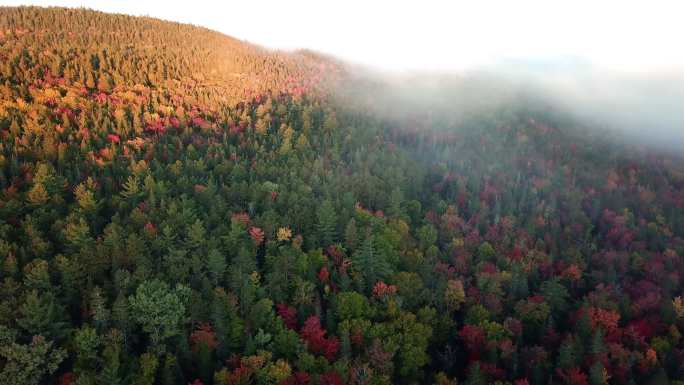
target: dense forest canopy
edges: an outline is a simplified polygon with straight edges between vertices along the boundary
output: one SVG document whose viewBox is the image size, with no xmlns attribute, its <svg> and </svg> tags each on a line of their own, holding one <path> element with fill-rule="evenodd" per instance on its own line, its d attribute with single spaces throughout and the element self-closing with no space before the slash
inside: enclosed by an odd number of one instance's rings
<svg viewBox="0 0 684 385">
<path fill-rule="evenodd" d="M 195 385 L 270 384 L 410 384 L 529 385 L 684 384 L 684 276 L 684 159 L 616 141 L 539 99 L 461 79 L 390 83 L 352 74 L 344 63 L 309 51 L 273 52 L 200 27 L 79 9 L 19 7 L 0 10 L 0 385 L 76 384 Z"/>
</svg>

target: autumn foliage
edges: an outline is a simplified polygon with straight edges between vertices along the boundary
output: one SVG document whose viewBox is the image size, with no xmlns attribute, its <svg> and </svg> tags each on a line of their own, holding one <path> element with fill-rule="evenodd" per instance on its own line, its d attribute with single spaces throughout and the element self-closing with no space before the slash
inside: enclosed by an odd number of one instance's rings
<svg viewBox="0 0 684 385">
<path fill-rule="evenodd" d="M 339 61 L 310 51 L 286 52 L 267 50 L 200 27 L 79 9 L 4 7 L 0 9 L 0 383 L 23 385 L 48 384 L 273 384 L 380 385 L 397 384 L 610 385 L 684 384 L 684 158 L 616 139 L 545 102 L 521 97 L 496 107 L 475 96 L 469 79 L 438 78 L 450 91 L 423 106 L 388 97 L 392 88 L 383 81 L 359 76 Z M 467 114 L 454 113 L 454 106 L 471 101 L 484 107 Z M 421 96 L 416 83 L 408 79 L 402 87 Z"/>
<path fill-rule="evenodd" d="M 320 319 L 315 316 L 310 316 L 304 323 L 300 332 L 300 336 L 307 344 L 310 351 L 316 354 L 320 354 L 326 357 L 330 361 L 334 360 L 339 348 L 339 341 L 335 336 L 326 337 L 326 331 L 320 327 Z"/>
</svg>

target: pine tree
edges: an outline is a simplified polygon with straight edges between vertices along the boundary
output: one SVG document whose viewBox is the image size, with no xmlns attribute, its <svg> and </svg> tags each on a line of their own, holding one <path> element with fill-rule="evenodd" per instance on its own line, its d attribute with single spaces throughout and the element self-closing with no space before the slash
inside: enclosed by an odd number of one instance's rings
<svg viewBox="0 0 684 385">
<path fill-rule="evenodd" d="M 383 256 L 378 253 L 375 247 L 375 242 L 374 235 L 369 233 L 354 254 L 352 260 L 354 268 L 363 278 L 362 284 L 366 287 L 372 287 L 374 283 L 387 277 L 390 272 L 390 266 L 385 260 Z"/>
<path fill-rule="evenodd" d="M 167 384 L 172 385 L 182 385 L 186 384 L 182 381 L 182 375 L 181 368 L 179 367 L 177 358 L 173 354 L 167 353 L 164 357 L 164 362 L 160 372 L 161 383 L 165 385 Z"/>
<path fill-rule="evenodd" d="M 465 384 L 468 385 L 487 385 L 487 379 L 485 375 L 482 371 L 480 367 L 479 363 L 476 363 L 470 367 Z"/>
<path fill-rule="evenodd" d="M 337 215 L 333 206 L 329 200 L 324 200 L 319 209 L 317 215 L 317 229 L 320 242 L 324 246 L 332 245 L 337 239 Z"/>
<path fill-rule="evenodd" d="M 589 374 L 589 385 L 608 385 L 608 375 L 606 369 L 600 361 L 597 361 L 591 368 Z"/>
<path fill-rule="evenodd" d="M 237 257 L 232 260 L 228 269 L 229 280 L 228 280 L 230 289 L 237 294 L 240 308 L 240 313 L 243 317 L 248 313 L 248 309 L 250 308 L 256 297 L 257 288 L 254 281 L 251 278 L 257 270 L 256 259 L 244 246 L 238 253 Z"/>
<path fill-rule="evenodd" d="M 154 385 L 156 377 L 158 365 L 158 360 L 157 356 L 151 353 L 143 353 L 139 359 L 139 370 L 135 377 L 134 381 L 134 385 Z"/>
<path fill-rule="evenodd" d="M 211 249 L 206 259 L 206 267 L 210 274 L 214 286 L 218 286 L 223 280 L 223 276 L 227 270 L 227 265 L 225 256 L 220 253 L 217 249 Z"/>
<path fill-rule="evenodd" d="M 355 218 L 351 218 L 348 223 L 345 230 L 345 245 L 348 250 L 353 251 L 357 246 L 358 241 L 358 237 L 356 223 Z"/>
<path fill-rule="evenodd" d="M 65 312 L 62 306 L 60 305 L 52 292 L 40 293 L 36 290 L 32 290 L 26 295 L 25 302 L 19 307 L 19 316 L 15 322 L 30 335 L 41 335 L 47 338 L 54 339 L 61 339 L 66 333 L 66 329 L 68 325 Z"/>
<path fill-rule="evenodd" d="M 126 181 L 123 185 L 123 189 L 121 195 L 127 199 L 131 200 L 139 196 L 141 192 L 140 189 L 140 182 L 138 178 L 134 175 L 129 175 Z"/>
<path fill-rule="evenodd" d="M 99 376 L 99 382 L 105 384 L 118 385 L 122 383 L 121 352 L 121 342 L 123 335 L 118 330 L 114 329 L 108 335 L 102 354 L 103 360 L 102 369 Z"/>
<path fill-rule="evenodd" d="M 589 351 L 593 355 L 600 355 L 606 351 L 606 347 L 604 342 L 603 333 L 601 329 L 597 329 L 593 335 Z"/>
<path fill-rule="evenodd" d="M 402 190 L 398 187 L 393 189 L 389 198 L 387 213 L 393 218 L 402 218 L 404 215 L 402 207 L 403 201 L 404 200 Z"/>
<path fill-rule="evenodd" d="M 515 264 L 513 270 L 512 279 L 509 288 L 510 293 L 514 299 L 523 299 L 529 297 L 529 290 L 528 279 L 527 274 L 523 271 L 519 264 Z"/>
<path fill-rule="evenodd" d="M 550 305 L 553 313 L 561 317 L 563 316 L 568 309 L 569 294 L 566 288 L 561 284 L 559 279 L 557 278 L 552 280 L 546 281 L 541 285 L 541 293 Z"/>
<path fill-rule="evenodd" d="M 199 376 L 203 383 L 204 384 L 211 384 L 213 379 L 214 367 L 214 362 L 213 353 L 211 349 L 205 344 L 200 344 L 198 352 L 196 362 L 197 360 L 198 370 Z"/>
<path fill-rule="evenodd" d="M 90 304 L 93 321 L 98 331 L 103 331 L 107 327 L 110 317 L 110 311 L 107 307 L 106 300 L 103 296 L 102 291 L 99 287 L 95 287 L 92 291 L 90 298 Z"/>
<path fill-rule="evenodd" d="M 239 352 L 243 344 L 244 330 L 244 323 L 240 318 L 237 310 L 223 289 L 216 289 L 211 305 L 211 317 L 218 341 L 217 352 L 217 359 L 222 360 L 228 358 L 230 353 L 235 353 Z"/>
<path fill-rule="evenodd" d="M 102 341 L 94 328 L 86 326 L 76 331 L 74 338 L 74 342 L 76 347 L 76 361 L 74 364 L 74 372 L 79 379 L 79 383 L 94 383 L 96 376 L 96 369 L 100 366 L 99 348 Z"/>
<path fill-rule="evenodd" d="M 561 345 L 559 349 L 558 360 L 558 368 L 565 369 L 569 369 L 575 367 L 577 364 L 577 356 L 575 350 L 573 341 L 567 340 Z"/>
</svg>

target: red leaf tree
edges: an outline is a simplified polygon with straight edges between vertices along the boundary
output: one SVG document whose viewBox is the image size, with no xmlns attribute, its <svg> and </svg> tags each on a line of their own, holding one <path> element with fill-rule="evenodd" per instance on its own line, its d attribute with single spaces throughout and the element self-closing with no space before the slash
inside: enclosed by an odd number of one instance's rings
<svg viewBox="0 0 684 385">
<path fill-rule="evenodd" d="M 330 362 L 334 359 L 339 349 L 339 340 L 335 337 L 325 337 L 326 331 L 321 326 L 319 317 L 315 316 L 310 316 L 305 322 L 300 332 L 300 336 L 307 344 L 312 353 L 324 355 Z"/>
</svg>

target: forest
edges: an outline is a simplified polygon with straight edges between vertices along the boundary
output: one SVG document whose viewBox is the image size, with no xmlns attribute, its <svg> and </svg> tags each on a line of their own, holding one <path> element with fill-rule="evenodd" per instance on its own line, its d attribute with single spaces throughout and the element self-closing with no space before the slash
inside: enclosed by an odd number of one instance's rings
<svg viewBox="0 0 684 385">
<path fill-rule="evenodd" d="M 498 103 L 475 103 L 482 108 L 452 108 L 454 95 L 475 97 L 469 91 L 442 94 L 434 108 L 387 97 L 383 83 L 354 75 L 342 61 L 310 51 L 282 52 L 259 47 L 201 27 L 82 9 L 19 7 L 0 7 L 0 385 L 379 385 L 390 384 L 481 385 L 684 385 L 684 157 L 613 139 L 611 132 L 596 130 L 550 104 L 520 94 Z M 467 82 L 454 81 L 449 87 L 467 87 Z"/>
</svg>

